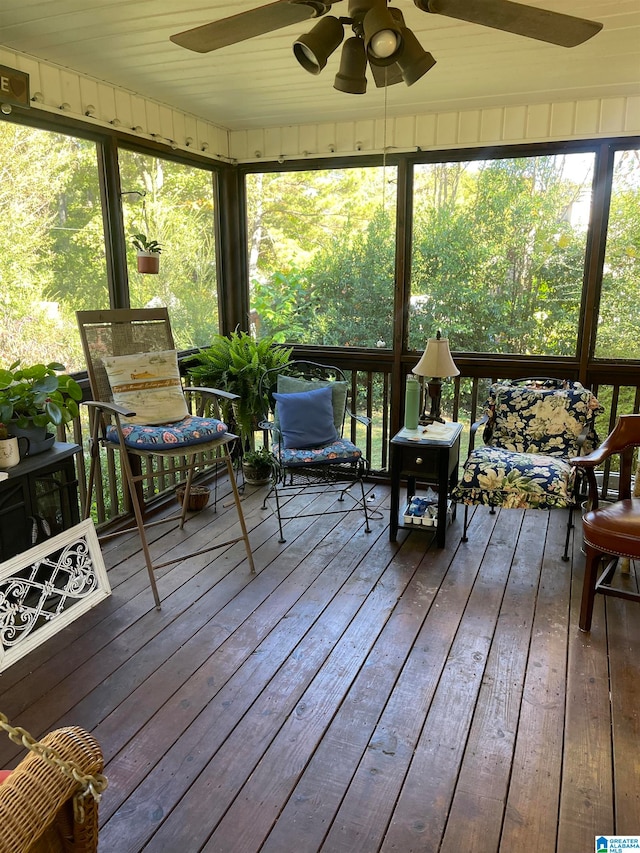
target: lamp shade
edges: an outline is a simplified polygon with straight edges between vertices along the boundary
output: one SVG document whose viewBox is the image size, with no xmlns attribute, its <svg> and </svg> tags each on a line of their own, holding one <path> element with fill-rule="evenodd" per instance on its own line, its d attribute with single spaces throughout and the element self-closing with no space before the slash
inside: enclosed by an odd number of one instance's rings
<svg viewBox="0 0 640 853">
<path fill-rule="evenodd" d="M 425 349 L 422 356 L 417 364 L 411 371 L 418 375 L 428 377 L 438 377 L 440 378 L 458 376 L 460 372 L 453 361 L 450 351 L 448 339 L 442 338 L 439 331 L 436 338 L 429 338 Z"/>
</svg>

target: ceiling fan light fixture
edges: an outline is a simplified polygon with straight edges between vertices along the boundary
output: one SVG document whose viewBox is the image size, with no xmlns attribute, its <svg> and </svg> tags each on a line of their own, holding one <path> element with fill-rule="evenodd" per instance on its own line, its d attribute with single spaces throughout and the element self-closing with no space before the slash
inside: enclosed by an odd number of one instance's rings
<svg viewBox="0 0 640 853">
<path fill-rule="evenodd" d="M 403 49 L 397 59 L 397 64 L 401 71 L 403 79 L 407 86 L 411 86 L 426 74 L 436 63 L 436 61 L 432 54 L 424 50 L 414 33 L 407 28 L 403 28 Z"/>
<path fill-rule="evenodd" d="M 408 87 L 412 85 L 431 69 L 437 63 L 432 54 L 424 50 L 414 33 L 406 27 L 403 14 L 399 9 L 390 7 L 389 11 L 402 34 L 403 46 L 396 60 L 396 64 L 402 79 Z"/>
<path fill-rule="evenodd" d="M 328 16 L 322 18 L 309 33 L 301 36 L 294 42 L 293 48 L 294 56 L 302 67 L 310 73 L 315 75 L 319 74 L 326 65 L 328 58 L 342 42 L 344 35 L 344 29 L 342 24 L 336 17 Z"/>
<path fill-rule="evenodd" d="M 401 30 L 387 6 L 385 0 L 376 0 L 364 16 L 363 22 L 364 38 L 366 53 L 370 62 L 380 65 L 393 64 L 396 60 L 402 48 L 402 35 Z"/>
<path fill-rule="evenodd" d="M 367 87 L 366 71 L 367 61 L 364 43 L 361 38 L 355 36 L 346 40 L 342 48 L 340 66 L 334 81 L 334 88 L 339 91 L 352 94 L 365 94 Z"/>
</svg>

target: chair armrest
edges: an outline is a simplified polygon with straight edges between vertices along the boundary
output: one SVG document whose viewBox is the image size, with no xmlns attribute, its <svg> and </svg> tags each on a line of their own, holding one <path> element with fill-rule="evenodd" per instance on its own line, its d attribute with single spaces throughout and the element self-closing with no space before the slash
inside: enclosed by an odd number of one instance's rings
<svg viewBox="0 0 640 853">
<path fill-rule="evenodd" d="M 611 454 L 607 453 L 601 453 L 601 448 L 597 448 L 597 449 L 588 454 L 583 456 L 573 457 L 568 460 L 571 465 L 577 466 L 586 469 L 593 469 Z"/>
<path fill-rule="evenodd" d="M 213 388 L 206 386 L 188 386 L 183 388 L 184 394 L 198 395 L 199 399 L 196 412 L 197 416 L 202 417 L 209 402 L 214 417 L 227 420 L 231 416 L 231 412 L 228 406 L 234 401 L 240 399 L 239 395 L 219 389 Z"/>
<path fill-rule="evenodd" d="M 479 428 L 489 423 L 489 417 L 486 413 L 477 421 L 472 424 L 470 428 L 469 442 L 468 451 L 470 455 L 474 448 L 476 435 Z"/>
<path fill-rule="evenodd" d="M 64 773 L 55 765 L 34 752 L 29 753 L 0 787 L 0 853 L 12 853 L 29 849 L 59 817 L 66 832 L 77 831 L 89 840 L 95 837 L 95 847 L 86 846 L 86 850 L 97 849 L 98 830 L 97 802 L 90 796 L 83 799 L 85 818 L 84 825 L 74 825 L 72 797 L 83 787 Z M 95 775 L 103 771 L 103 759 L 100 747 L 92 735 L 78 727 L 67 727 L 50 733 L 41 740 L 42 744 L 53 749 L 62 760 L 74 764 L 82 775 Z"/>
<path fill-rule="evenodd" d="M 593 469 L 612 455 L 621 453 L 629 448 L 638 445 L 637 420 L 638 416 L 634 415 L 621 416 L 613 430 L 600 445 L 600 446 L 588 454 L 570 459 L 571 464 L 589 469 Z"/>
<path fill-rule="evenodd" d="M 83 401 L 83 405 L 99 409 L 100 411 L 104 411 L 114 415 L 126 417 L 131 417 L 136 415 L 136 412 L 132 411 L 129 409 L 118 404 L 92 400 Z"/>
<path fill-rule="evenodd" d="M 372 419 L 367 416 L 354 414 L 354 413 L 347 409 L 345 415 L 356 421 L 367 428 L 371 427 Z"/>
<path fill-rule="evenodd" d="M 184 392 L 197 393 L 208 396 L 213 396 L 230 401 L 240 399 L 239 395 L 219 389 L 203 386 L 188 386 L 183 388 Z"/>
</svg>

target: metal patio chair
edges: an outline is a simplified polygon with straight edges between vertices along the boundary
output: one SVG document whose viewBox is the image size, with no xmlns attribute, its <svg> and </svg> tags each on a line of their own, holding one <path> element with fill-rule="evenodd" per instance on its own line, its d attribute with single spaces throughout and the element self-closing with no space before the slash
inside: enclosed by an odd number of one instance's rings
<svg viewBox="0 0 640 853">
<path fill-rule="evenodd" d="M 120 309 L 100 311 L 78 311 L 77 316 L 93 398 L 86 403 L 93 411 L 90 446 L 91 460 L 85 516 L 90 513 L 92 495 L 99 463 L 99 447 L 104 446 L 119 451 L 122 469 L 143 551 L 156 606 L 161 607 L 155 575 L 157 569 L 240 541 L 244 543 L 251 572 L 255 571 L 252 554 L 230 454 L 230 449 L 238 437 L 229 433 L 221 420 L 217 400 L 234 398 L 225 392 L 207 388 L 182 388 L 167 308 L 152 309 Z M 153 562 L 145 530 L 148 526 L 177 520 L 182 528 L 187 517 L 191 488 L 197 468 L 211 451 L 218 453 L 226 465 L 241 531 L 237 537 L 164 562 Z M 161 474 L 146 466 L 143 473 L 139 460 L 155 456 L 170 457 L 173 471 L 186 475 L 181 513 L 156 521 L 146 522 L 141 483 Z M 186 390 L 195 393 L 200 401 L 196 416 L 190 413 L 185 397 Z M 204 416 L 206 404 L 212 405 L 212 416 Z"/>
<path fill-rule="evenodd" d="M 324 510 L 320 514 L 350 511 L 357 508 L 363 512 L 366 532 L 370 532 L 369 518 L 363 482 L 369 466 L 360 448 L 344 435 L 346 422 L 357 422 L 366 429 L 370 429 L 370 419 L 352 414 L 347 404 L 350 387 L 345 375 L 339 368 L 302 360 L 292 360 L 284 365 L 265 372 L 261 380 L 260 393 L 265 405 L 265 415 L 261 426 L 270 436 L 273 474 L 271 488 L 263 504 L 273 493 L 279 525 L 280 542 L 284 542 L 282 522 L 288 518 L 315 516 L 317 512 L 297 512 L 290 516 L 283 516 L 282 503 L 284 496 L 310 490 L 317 495 L 329 489 L 336 491 L 339 503 L 348 495 L 355 502 L 346 509 Z M 350 490 L 355 487 L 358 496 L 352 495 Z"/>
</svg>

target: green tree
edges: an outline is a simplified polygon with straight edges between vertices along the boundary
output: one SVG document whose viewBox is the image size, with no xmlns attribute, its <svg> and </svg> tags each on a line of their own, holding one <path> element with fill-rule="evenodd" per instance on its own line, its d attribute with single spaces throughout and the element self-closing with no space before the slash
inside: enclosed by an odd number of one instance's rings
<svg viewBox="0 0 640 853">
<path fill-rule="evenodd" d="M 570 355 L 575 352 L 586 237 L 584 226 L 571 224 L 571 208 L 584 191 L 584 182 L 567 178 L 565 157 L 540 157 L 445 164 L 418 169 L 416 178 L 412 270 L 412 312 L 410 320 L 410 345 L 421 349 L 425 336 L 441 328 L 451 337 L 456 350 Z"/>
<path fill-rule="evenodd" d="M 219 330 L 214 211 L 214 176 L 210 171 L 138 152 L 121 151 L 120 165 L 125 192 L 123 206 L 127 236 L 140 232 L 157 241 L 163 246 L 159 275 L 137 274 L 135 252 L 130 240 L 128 244 L 128 266 L 132 305 L 139 307 L 165 304 L 169 309 L 177 346 L 183 349 L 206 345 Z"/>
<path fill-rule="evenodd" d="M 279 338 L 295 342 L 342 346 L 374 346 L 379 339 L 390 343 L 392 336 L 395 192 L 390 178 L 395 178 L 395 168 L 383 169 L 375 167 L 250 175 L 247 179 L 249 244 L 248 248 L 254 325 L 260 334 L 274 334 Z"/>
<path fill-rule="evenodd" d="M 640 358 L 640 342 L 637 332 L 640 318 L 640 150 L 620 151 L 616 158 L 607 240 L 603 285 L 595 354 L 600 358 L 619 359 Z"/>
<path fill-rule="evenodd" d="M 63 135 L 38 130 L 0 121 L 0 213 L 3 223 L 0 235 L 0 343 L 7 364 L 28 354 L 29 360 L 63 362 L 69 370 L 82 369 L 83 360 L 73 311 L 83 305 L 81 295 L 99 306 L 107 293 L 95 144 Z M 98 234 L 95 239 L 83 240 L 81 235 L 84 230 Z"/>
</svg>

